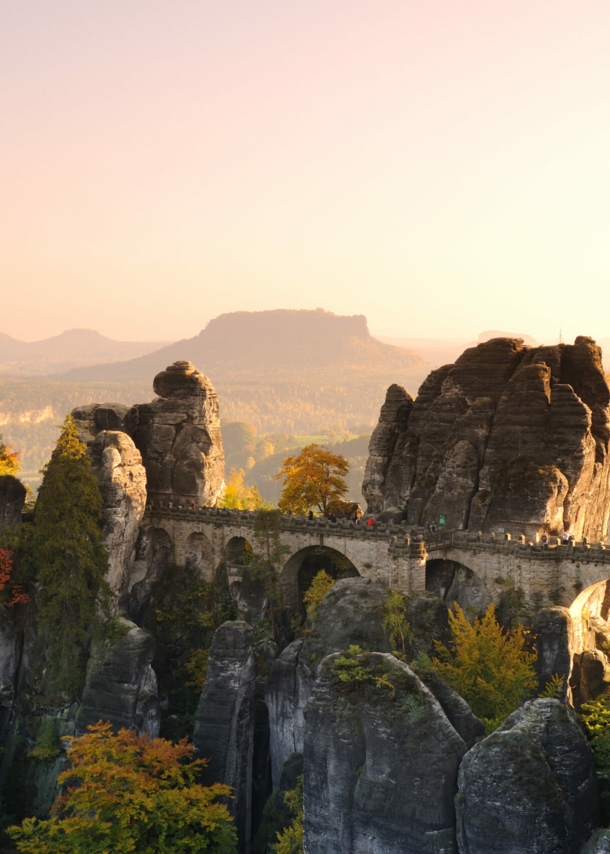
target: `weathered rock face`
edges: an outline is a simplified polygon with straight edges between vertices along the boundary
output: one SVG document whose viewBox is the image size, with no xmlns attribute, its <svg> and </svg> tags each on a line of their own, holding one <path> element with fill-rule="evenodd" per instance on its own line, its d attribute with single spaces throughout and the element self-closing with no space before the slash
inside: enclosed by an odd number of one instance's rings
<svg viewBox="0 0 610 854">
<path fill-rule="evenodd" d="M 151 665 L 155 650 L 155 641 L 147 631 L 122 618 L 119 623 L 127 633 L 115 642 L 107 642 L 92 654 L 87 665 L 87 676 L 81 705 L 76 716 L 76 735 L 84 734 L 87 726 L 102 720 L 110 721 L 115 729 L 135 727 L 140 734 L 146 733 L 152 737 L 158 737 L 160 726 L 160 711 L 157 693 L 157 680 Z"/>
<path fill-rule="evenodd" d="M 11 528 L 18 524 L 21 520 L 21 512 L 25 503 L 26 493 L 26 489 L 22 482 L 17 478 L 11 475 L 2 475 L 0 478 L 0 529 L 5 525 Z"/>
<path fill-rule="evenodd" d="M 533 627 L 533 632 L 536 639 L 536 667 L 540 688 L 542 691 L 555 675 L 563 677 L 566 688 L 570 677 L 574 644 L 572 621 L 569 610 L 562 607 L 550 607 L 541 609 L 536 616 Z"/>
<path fill-rule="evenodd" d="M 135 547 L 146 505 L 146 473 L 141 461 L 141 456 L 130 437 L 124 432 L 104 430 L 99 432 L 91 445 L 92 469 L 97 478 L 103 501 L 102 523 L 109 560 L 108 580 L 114 592 L 120 595 L 124 593 L 129 583 L 130 572 L 135 559 Z"/>
<path fill-rule="evenodd" d="M 409 523 L 419 524 L 434 520 L 440 512 L 446 514 L 448 527 L 489 530 L 501 527 L 508 531 L 531 534 L 542 528 L 556 532 L 568 528 L 576 535 L 599 540 L 606 535 L 610 510 L 610 461 L 609 457 L 610 393 L 604 375 L 599 347 L 590 338 L 578 337 L 574 344 L 548 347 L 525 347 L 521 339 L 497 338 L 465 351 L 455 364 L 433 371 L 422 385 L 414 402 L 398 386 L 390 386 L 379 424 L 372 437 L 363 490 L 370 512 L 378 513 L 390 507 L 407 508 Z"/>
<path fill-rule="evenodd" d="M 267 680 L 265 699 L 269 710 L 270 740 L 273 786 L 278 787 L 283 765 L 289 755 L 303 752 L 304 709 L 309 699 L 320 662 L 329 654 L 358 644 L 361 648 L 386 652 L 390 649 L 382 627 L 382 610 L 387 598 L 387 590 L 365 578 L 351 578 L 338 581 L 319 606 L 314 631 L 306 640 L 298 640 L 289 645 L 273 664 Z"/>
<path fill-rule="evenodd" d="M 15 682 L 19 657 L 19 637 L 14 627 L 12 614 L 6 613 L 8 609 L 0 608 L 0 744 L 3 744 L 6 727 L 10 720 L 15 694 Z"/>
<path fill-rule="evenodd" d="M 456 851 L 454 802 L 459 764 L 467 748 L 432 694 L 411 670 L 391 655 L 374 653 L 359 656 L 358 661 L 371 672 L 383 672 L 397 690 L 366 683 L 366 687 L 342 683 L 332 671 L 337 655 L 328 656 L 321 666 L 305 715 L 304 788 L 304 850 L 337 854 L 429 854 L 442 851 L 451 854 Z"/>
<path fill-rule="evenodd" d="M 459 792 L 456 798 L 458 843 L 460 854 L 513 854 L 518 851 L 534 854 L 576 854 L 598 826 L 598 798 L 593 755 L 573 712 L 557 700 L 545 699 L 527 703 L 507 719 L 504 725 L 470 750 L 463 760 L 459 774 Z"/>
<path fill-rule="evenodd" d="M 181 361 L 175 363 L 155 377 L 153 387 L 159 397 L 150 403 L 136 405 L 133 418 L 137 424 L 132 433 L 135 444 L 141 453 L 147 475 L 149 497 L 154 501 L 192 501 L 201 506 L 213 506 L 224 492 L 224 455 L 221 436 L 219 411 L 216 393 L 209 379 L 199 372 L 190 362 Z"/>
<path fill-rule="evenodd" d="M 243 621 L 228 621 L 216 630 L 210 650 L 205 683 L 199 702 L 193 738 L 196 754 L 210 760 L 201 777 L 207 786 L 217 781 L 234 787 L 234 798 L 228 805 L 235 819 L 241 851 L 249 853 L 251 832 L 252 776 L 256 688 L 256 664 L 253 649 L 253 633 L 251 627 Z"/>
<path fill-rule="evenodd" d="M 610 830 L 603 830 L 594 834 L 592 838 L 582 850 L 579 854 L 610 854 Z"/>
<path fill-rule="evenodd" d="M 80 440 L 89 446 L 100 431 L 120 431 L 130 435 L 133 430 L 133 414 L 130 407 L 120 403 L 94 403 L 74 408 L 71 413 L 77 425 Z"/>
</svg>

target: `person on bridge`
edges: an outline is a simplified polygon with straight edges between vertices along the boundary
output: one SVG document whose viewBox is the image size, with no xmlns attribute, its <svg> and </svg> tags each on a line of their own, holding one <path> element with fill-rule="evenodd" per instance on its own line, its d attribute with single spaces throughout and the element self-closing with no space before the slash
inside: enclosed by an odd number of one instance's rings
<svg viewBox="0 0 610 854">
<path fill-rule="evenodd" d="M 548 545 L 549 539 L 548 535 L 546 531 L 544 531 L 541 537 L 541 541 L 543 550 L 544 550 L 548 549 Z"/>
<path fill-rule="evenodd" d="M 374 517 L 372 516 L 371 515 L 367 521 L 367 526 L 371 528 L 374 527 L 375 523 Z"/>
</svg>

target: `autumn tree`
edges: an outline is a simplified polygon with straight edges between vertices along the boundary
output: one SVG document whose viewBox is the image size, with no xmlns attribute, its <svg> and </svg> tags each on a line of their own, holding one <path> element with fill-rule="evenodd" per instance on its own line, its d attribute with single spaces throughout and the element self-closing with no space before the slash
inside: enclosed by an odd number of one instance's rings
<svg viewBox="0 0 610 854">
<path fill-rule="evenodd" d="M 0 476 L 5 475 L 15 475 L 20 471 L 19 452 L 13 452 L 11 447 L 3 442 L 2 434 L 0 434 Z"/>
<path fill-rule="evenodd" d="M 298 776 L 296 788 L 285 792 L 284 801 L 292 816 L 290 824 L 277 834 L 277 841 L 272 850 L 274 854 L 303 854 L 304 813 L 303 808 L 303 776 Z"/>
<path fill-rule="evenodd" d="M 78 697 L 84 681 L 84 665 L 92 633 L 101 631 L 104 620 L 109 614 L 111 591 L 105 577 L 109 566 L 100 526 L 102 506 L 100 491 L 84 444 L 79 440 L 74 420 L 68 415 L 50 460 L 42 471 L 44 475 L 36 505 L 34 530 L 31 547 L 41 589 L 39 601 L 39 626 L 47 645 L 47 652 L 56 688 Z"/>
<path fill-rule="evenodd" d="M 306 609 L 310 620 L 314 622 L 317 609 L 326 595 L 335 585 L 335 579 L 324 570 L 320 570 L 314 577 L 309 587 L 304 595 L 303 600 Z"/>
<path fill-rule="evenodd" d="M 333 453 L 314 443 L 307 446 L 297 455 L 287 457 L 275 479 L 283 479 L 282 490 L 278 505 L 283 512 L 290 512 L 304 515 L 310 508 L 317 508 L 322 514 L 327 515 L 330 503 L 342 499 L 349 489 L 344 479 L 349 469 L 349 464 L 343 455 Z"/>
<path fill-rule="evenodd" d="M 537 685 L 536 673 L 534 668 L 535 656 L 524 649 L 523 627 L 504 633 L 496 619 L 493 605 L 490 605 L 483 617 L 474 619 L 471 625 L 463 610 L 455 603 L 455 613 L 449 611 L 449 620 L 453 643 L 452 650 L 448 649 L 439 642 L 435 642 L 438 656 L 432 662 L 435 669 L 468 703 L 473 711 L 486 725 L 490 733 L 530 695 Z"/>
<path fill-rule="evenodd" d="M 402 657 L 406 656 L 407 647 L 413 639 L 412 630 L 407 618 L 407 609 L 405 596 L 400 591 L 390 590 L 383 608 L 382 624 L 389 642 L 394 654 L 399 653 Z"/>
<path fill-rule="evenodd" d="M 269 604 L 269 613 L 272 635 L 275 635 L 275 611 L 281 601 L 281 591 L 279 585 L 279 576 L 285 556 L 289 551 L 288 547 L 283 545 L 280 539 L 282 519 L 281 511 L 277 509 L 258 509 L 255 515 L 253 529 L 253 548 L 247 557 L 247 564 L 251 577 L 262 582 Z"/>
<path fill-rule="evenodd" d="M 248 510 L 253 511 L 265 508 L 269 508 L 272 506 L 264 501 L 259 492 L 257 486 L 247 486 L 244 481 L 245 479 L 245 472 L 243 468 L 233 468 L 227 481 L 224 498 L 222 502 L 222 506 L 228 509 Z"/>
<path fill-rule="evenodd" d="M 230 795 L 230 787 L 218 784 L 206 788 L 197 783 L 197 777 L 206 760 L 192 760 L 192 748 L 185 739 L 175 745 L 165 739 L 140 737 L 134 732 L 123 729 L 115 736 L 110 724 L 100 722 L 79 738 L 68 741 L 67 755 L 72 765 L 57 778 L 64 793 L 55 800 L 49 820 L 26 818 L 19 827 L 9 828 L 8 833 L 22 854 L 128 854 L 135 851 L 144 854 L 196 854 L 200 852 L 236 854 L 236 834 L 226 805 L 216 799 Z"/>
<path fill-rule="evenodd" d="M 19 604 L 27 604 L 30 600 L 30 596 L 21 584 L 17 583 L 14 577 L 13 566 L 13 553 L 11 550 L 0 548 L 0 603 L 9 608 Z"/>
</svg>

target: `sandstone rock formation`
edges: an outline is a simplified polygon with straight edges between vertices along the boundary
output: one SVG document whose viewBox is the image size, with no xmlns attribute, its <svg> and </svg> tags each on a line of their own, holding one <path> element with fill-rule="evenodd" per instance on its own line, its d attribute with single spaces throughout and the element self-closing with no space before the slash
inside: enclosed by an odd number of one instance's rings
<svg viewBox="0 0 610 854">
<path fill-rule="evenodd" d="M 102 523 L 109 560 L 108 580 L 114 592 L 120 596 L 126 589 L 135 557 L 135 547 L 146 504 L 146 473 L 139 453 L 130 437 L 125 432 L 106 430 L 101 430 L 91 444 L 92 469 L 97 478 L 103 501 Z"/>
<path fill-rule="evenodd" d="M 134 414 L 129 406 L 117 403 L 94 403 L 74 408 L 71 413 L 78 427 L 80 440 L 89 446 L 100 431 L 120 431 L 131 435 L 134 426 L 132 421 Z"/>
<path fill-rule="evenodd" d="M 11 475 L 2 475 L 0 478 L 0 529 L 5 525 L 11 528 L 18 524 L 21 520 L 21 512 L 25 503 L 26 493 L 26 489 L 22 482 L 17 478 Z"/>
<path fill-rule="evenodd" d="M 433 371 L 421 386 L 415 401 L 399 386 L 390 386 L 378 425 L 372 436 L 363 489 L 369 512 L 378 513 L 390 508 L 407 509 L 409 523 L 423 524 L 445 513 L 448 527 L 482 530 L 500 529 L 531 535 L 542 528 L 556 533 L 568 528 L 577 536 L 600 540 L 606 536 L 610 511 L 610 392 L 604 376 L 600 349 L 591 338 L 578 337 L 573 345 L 526 347 L 521 339 L 497 338 L 465 351 L 456 362 Z"/>
<path fill-rule="evenodd" d="M 557 700 L 541 699 L 528 703 L 508 718 L 504 725 L 472 748 L 464 758 L 460 768 L 456 801 L 458 842 L 460 854 L 514 854 L 517 850 L 532 854 L 576 854 L 598 826 L 598 798 L 593 755 L 573 712 Z"/>
<path fill-rule="evenodd" d="M 76 735 L 84 734 L 88 725 L 96 723 L 100 720 L 111 721 L 115 730 L 122 728 L 135 728 L 141 734 L 157 737 L 160 729 L 160 714 L 156 676 L 151 666 L 155 650 L 155 641 L 147 631 L 124 619 L 120 619 L 119 624 L 125 632 L 124 636 L 113 642 L 106 642 L 91 654 L 87 667 L 87 676 L 81 705 L 76 716 Z"/>
<path fill-rule="evenodd" d="M 210 651 L 205 682 L 198 706 L 193 739 L 196 755 L 210 759 L 202 774 L 202 779 L 207 786 L 217 781 L 234 787 L 234 798 L 228 805 L 235 819 L 241 851 L 248 853 L 250 849 L 252 792 L 252 777 L 256 684 L 256 665 L 253 649 L 253 632 L 251 627 L 243 621 L 229 621 L 220 626 L 215 633 Z"/>
<path fill-rule="evenodd" d="M 372 653 L 358 656 L 361 666 L 372 673 L 382 672 L 395 689 L 371 683 L 345 684 L 332 671 L 338 655 L 327 656 L 320 668 L 310 701 L 305 711 L 304 790 L 304 850 L 329 854 L 425 854 L 456 852 L 454 799 L 457 789 L 458 769 L 467 747 L 450 723 L 436 699 L 410 668 L 389 654 Z"/>
<path fill-rule="evenodd" d="M 610 830 L 601 830 L 594 834 L 585 847 L 581 850 L 580 854 L 610 854 Z"/>
<path fill-rule="evenodd" d="M 302 753 L 304 748 L 304 709 L 309 699 L 320 663 L 328 654 L 357 645 L 364 649 L 389 652 L 390 648 L 382 626 L 383 606 L 387 598 L 387 590 L 365 578 L 351 578 L 338 581 L 318 608 L 314 633 L 305 640 L 296 640 L 286 648 L 273 664 L 267 680 L 265 697 L 269 711 L 270 742 L 273 786 L 278 787 L 284 761 L 294 752 Z"/>
<path fill-rule="evenodd" d="M 224 488 L 224 461 L 217 396 L 211 382 L 188 361 L 178 361 L 155 377 L 153 387 L 159 397 L 150 403 L 136 405 L 137 423 L 133 432 L 133 439 L 142 456 L 147 474 L 149 498 L 153 501 L 193 501 L 200 506 L 213 506 L 222 495 Z"/>
</svg>

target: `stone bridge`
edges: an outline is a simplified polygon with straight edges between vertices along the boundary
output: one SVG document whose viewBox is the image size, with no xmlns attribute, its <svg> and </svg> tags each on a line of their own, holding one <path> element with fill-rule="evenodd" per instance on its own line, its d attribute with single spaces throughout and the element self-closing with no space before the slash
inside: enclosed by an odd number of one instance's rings
<svg viewBox="0 0 610 854">
<path fill-rule="evenodd" d="M 331 522 L 325 519 L 283 516 L 280 536 L 287 553 L 280 579 L 287 603 L 297 607 L 303 586 L 300 575 L 307 560 L 330 561 L 342 566 L 344 574 L 358 574 L 407 593 L 430 590 L 443 596 L 483 606 L 492 601 L 496 602 L 509 585 L 522 589 L 527 603 L 538 607 L 553 604 L 572 605 L 586 588 L 610 578 L 610 549 L 599 543 L 578 542 L 572 545 L 562 545 L 555 539 L 546 547 L 505 536 L 458 531 L 408 533 L 405 524 L 379 523 L 371 528 L 348 521 Z M 211 508 L 162 508 L 148 507 L 141 527 L 158 543 L 163 543 L 176 566 L 194 565 L 205 579 L 211 581 L 220 566 L 225 565 L 230 586 L 241 582 L 245 555 L 253 543 L 254 512 Z"/>
</svg>

